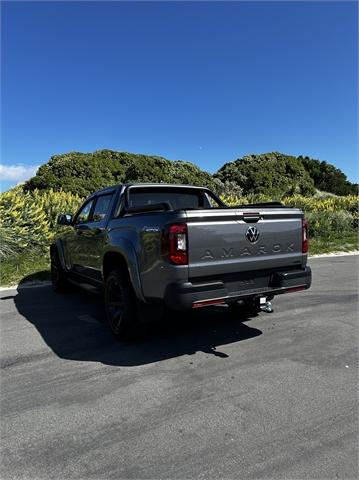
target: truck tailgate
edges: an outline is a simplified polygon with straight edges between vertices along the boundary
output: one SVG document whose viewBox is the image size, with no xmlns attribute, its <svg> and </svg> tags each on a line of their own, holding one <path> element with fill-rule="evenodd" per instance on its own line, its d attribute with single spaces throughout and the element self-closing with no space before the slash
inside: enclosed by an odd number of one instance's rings
<svg viewBox="0 0 359 480">
<path fill-rule="evenodd" d="M 302 246 L 302 222 L 303 214 L 299 209 L 285 208 L 261 208 L 259 209 L 219 209 L 186 211 L 188 231 L 189 265 L 189 279 L 196 279 L 231 273 L 300 265 L 303 261 Z"/>
</svg>

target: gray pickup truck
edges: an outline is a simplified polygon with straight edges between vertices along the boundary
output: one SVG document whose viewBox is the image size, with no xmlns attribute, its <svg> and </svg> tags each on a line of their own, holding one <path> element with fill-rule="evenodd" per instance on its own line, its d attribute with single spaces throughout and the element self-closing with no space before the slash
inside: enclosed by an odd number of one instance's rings
<svg viewBox="0 0 359 480">
<path fill-rule="evenodd" d="M 106 314 L 110 328 L 117 339 L 135 334 L 148 310 L 167 307 L 176 310 L 186 310 L 219 304 L 227 304 L 233 308 L 242 304 L 255 310 L 259 309 L 264 300 L 271 300 L 275 295 L 309 289 L 311 282 L 311 269 L 307 266 L 308 240 L 307 224 L 301 210 L 284 206 L 276 202 L 228 207 L 213 193 L 205 188 L 182 185 L 154 184 L 129 184 L 110 187 L 96 192 L 89 197 L 74 216 L 67 214 L 60 215 L 58 221 L 62 230 L 50 248 L 52 281 L 55 291 L 64 291 L 71 282 L 85 283 L 104 288 Z"/>
</svg>

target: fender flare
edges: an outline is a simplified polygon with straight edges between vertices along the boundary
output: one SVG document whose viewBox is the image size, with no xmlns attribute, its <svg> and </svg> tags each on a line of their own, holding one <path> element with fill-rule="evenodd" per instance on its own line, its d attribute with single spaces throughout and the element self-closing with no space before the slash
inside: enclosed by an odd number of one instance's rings
<svg viewBox="0 0 359 480">
<path fill-rule="evenodd" d="M 138 264 L 136 252 L 132 244 L 129 240 L 122 238 L 118 242 L 115 246 L 110 244 L 106 246 L 103 252 L 102 263 L 102 276 L 104 279 L 104 272 L 103 270 L 104 262 L 107 253 L 117 254 L 121 255 L 127 265 L 127 267 L 131 283 L 137 298 L 145 303 L 144 295 L 143 294 Z"/>
</svg>

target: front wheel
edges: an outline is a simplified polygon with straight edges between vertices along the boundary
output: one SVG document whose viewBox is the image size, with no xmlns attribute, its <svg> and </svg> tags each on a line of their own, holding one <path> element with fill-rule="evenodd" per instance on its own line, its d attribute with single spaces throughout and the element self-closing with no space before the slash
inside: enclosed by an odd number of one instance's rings
<svg viewBox="0 0 359 480">
<path fill-rule="evenodd" d="M 107 321 L 111 331 L 118 340 L 132 339 L 139 334 L 140 327 L 140 323 L 137 310 L 137 301 L 127 273 L 122 270 L 117 269 L 110 272 L 106 278 L 105 287 L 105 305 Z"/>
</svg>

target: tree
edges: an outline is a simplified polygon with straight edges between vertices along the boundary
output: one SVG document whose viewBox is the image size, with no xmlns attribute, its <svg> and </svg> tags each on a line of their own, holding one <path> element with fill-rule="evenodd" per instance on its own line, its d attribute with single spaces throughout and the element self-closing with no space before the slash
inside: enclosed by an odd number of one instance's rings
<svg viewBox="0 0 359 480">
<path fill-rule="evenodd" d="M 307 156 L 298 156 L 304 167 L 313 180 L 315 187 L 319 190 L 339 195 L 358 194 L 358 186 L 348 181 L 346 175 L 341 170 L 326 162 L 310 158 Z"/>
<path fill-rule="evenodd" d="M 204 171 L 192 163 L 183 161 L 171 161 L 163 157 L 135 154 L 110 150 L 101 150 L 90 153 L 72 152 L 51 157 L 48 163 L 41 166 L 34 177 L 25 183 L 24 190 L 46 189 L 63 190 L 84 197 L 99 189 L 114 184 L 131 183 L 159 182 L 205 186 L 220 194 L 231 195 L 245 195 L 253 193 L 264 194 L 274 199 L 293 194 L 312 195 L 316 189 L 339 195 L 358 194 L 358 186 L 349 182 L 345 174 L 335 167 L 325 162 L 304 157 L 296 157 L 276 152 L 245 156 L 232 162 L 227 163 L 214 175 Z"/>
<path fill-rule="evenodd" d="M 217 188 L 217 183 L 209 173 L 205 172 L 190 162 L 176 161 L 171 161 L 161 157 L 133 154 L 125 152 L 119 152 L 108 150 L 101 150 L 91 153 L 72 152 L 51 157 L 48 163 L 41 166 L 34 177 L 25 183 L 24 190 L 45 189 L 63 190 L 74 193 L 84 197 L 97 190 L 106 186 L 122 183 L 136 183 L 149 182 L 158 183 L 162 182 L 169 183 L 179 183 L 204 186 L 215 189 Z"/>
<path fill-rule="evenodd" d="M 295 157 L 276 152 L 256 155 L 250 155 L 225 164 L 217 173 L 215 177 L 220 179 L 223 183 L 231 181 L 237 184 L 243 191 L 244 195 L 255 193 L 268 195 L 275 199 L 279 199 L 284 196 L 296 193 L 306 195 L 314 193 L 314 185 L 313 181 L 303 166 L 301 161 Z"/>
</svg>

